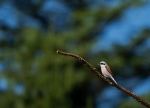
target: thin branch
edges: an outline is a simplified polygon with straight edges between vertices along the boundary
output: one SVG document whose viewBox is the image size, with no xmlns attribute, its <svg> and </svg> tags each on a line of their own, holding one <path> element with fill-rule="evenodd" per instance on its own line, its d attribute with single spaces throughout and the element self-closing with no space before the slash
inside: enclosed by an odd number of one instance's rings
<svg viewBox="0 0 150 108">
<path fill-rule="evenodd" d="M 108 83 L 113 86 L 117 88 L 117 89 L 122 91 L 128 95 L 129 95 L 145 106 L 148 108 L 150 108 L 150 104 L 144 100 L 140 97 L 128 90 L 124 88 L 119 85 L 117 85 L 114 83 L 113 83 L 100 74 L 101 73 L 97 71 L 96 68 L 95 68 L 85 60 L 81 57 L 77 55 L 69 53 L 64 52 L 57 50 L 57 53 L 63 55 L 72 57 L 80 61 L 84 64 L 90 69 L 99 77 L 101 78 Z"/>
</svg>

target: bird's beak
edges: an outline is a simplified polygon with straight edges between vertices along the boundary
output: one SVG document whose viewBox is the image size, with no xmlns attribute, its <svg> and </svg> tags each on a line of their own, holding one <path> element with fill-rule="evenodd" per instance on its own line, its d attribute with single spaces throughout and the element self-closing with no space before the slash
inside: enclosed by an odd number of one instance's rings
<svg viewBox="0 0 150 108">
<path fill-rule="evenodd" d="M 99 62 L 98 65 L 100 65 Z"/>
</svg>

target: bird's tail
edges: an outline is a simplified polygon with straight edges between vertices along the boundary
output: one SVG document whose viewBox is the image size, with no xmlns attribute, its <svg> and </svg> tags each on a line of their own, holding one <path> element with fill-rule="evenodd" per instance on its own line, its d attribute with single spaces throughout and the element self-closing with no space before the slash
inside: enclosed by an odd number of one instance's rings
<svg viewBox="0 0 150 108">
<path fill-rule="evenodd" d="M 114 80 L 112 81 L 118 85 L 114 78 L 111 76 L 111 79 Z"/>
</svg>

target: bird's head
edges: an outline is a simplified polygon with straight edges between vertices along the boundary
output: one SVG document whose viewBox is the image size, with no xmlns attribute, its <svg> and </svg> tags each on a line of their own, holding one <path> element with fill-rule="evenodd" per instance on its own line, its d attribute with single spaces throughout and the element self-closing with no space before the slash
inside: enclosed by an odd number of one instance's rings
<svg viewBox="0 0 150 108">
<path fill-rule="evenodd" d="M 107 66 L 107 63 L 103 61 L 101 61 L 101 62 L 97 64 L 101 66 L 103 66 L 101 65 Z"/>
</svg>

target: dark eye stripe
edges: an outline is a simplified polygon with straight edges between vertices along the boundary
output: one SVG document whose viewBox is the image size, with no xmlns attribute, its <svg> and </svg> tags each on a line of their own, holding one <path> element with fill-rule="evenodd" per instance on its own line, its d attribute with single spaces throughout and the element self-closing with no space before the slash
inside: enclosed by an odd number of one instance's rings
<svg viewBox="0 0 150 108">
<path fill-rule="evenodd" d="M 105 65 L 104 63 L 100 63 L 100 64 Z"/>
</svg>

